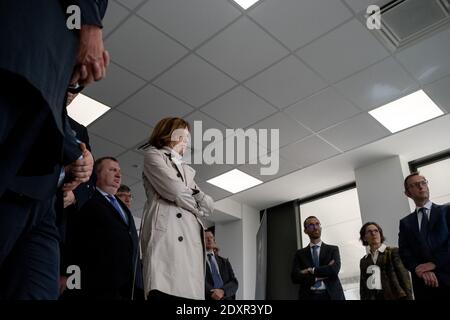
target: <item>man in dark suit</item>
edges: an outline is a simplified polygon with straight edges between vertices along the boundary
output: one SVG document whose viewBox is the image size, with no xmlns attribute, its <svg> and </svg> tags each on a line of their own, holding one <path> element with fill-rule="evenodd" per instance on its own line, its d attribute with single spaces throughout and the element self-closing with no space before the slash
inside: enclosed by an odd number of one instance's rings
<svg viewBox="0 0 450 320">
<path fill-rule="evenodd" d="M 310 216 L 304 220 L 304 232 L 310 237 L 310 242 L 308 246 L 297 251 L 294 258 L 291 276 L 293 283 L 299 284 L 299 300 L 346 300 L 343 291 L 338 275 L 341 266 L 339 250 L 337 246 L 327 245 L 321 241 L 321 227 L 320 222 L 315 216 Z"/>
<path fill-rule="evenodd" d="M 210 230 L 205 230 L 205 239 L 207 259 L 205 287 L 205 296 L 207 300 L 235 300 L 236 293 L 238 289 L 238 282 L 235 276 L 231 265 L 228 259 L 223 258 L 216 253 L 217 246 L 215 240 L 213 232 Z"/>
<path fill-rule="evenodd" d="M 411 272 L 415 299 L 420 300 L 450 299 L 450 204 L 440 205 L 432 203 L 429 199 L 429 192 L 428 183 L 425 177 L 416 172 L 407 176 L 404 181 L 405 195 L 412 199 L 416 205 L 416 209 L 406 217 L 400 220 L 399 233 L 399 252 L 404 265 Z"/>
<path fill-rule="evenodd" d="M 1 0 L 0 6 L 0 91 L 0 299 L 56 299 L 58 295 L 58 276 L 59 270 L 58 235 L 55 225 L 55 215 L 53 203 L 62 165 L 73 163 L 70 173 L 72 180 L 78 183 L 87 181 L 92 171 L 91 156 L 82 145 L 77 144 L 68 127 L 64 106 L 65 94 L 71 79 L 83 85 L 102 78 L 109 58 L 103 47 L 101 35 L 101 19 L 106 9 L 107 0 L 99 1 L 83 0 L 71 1 L 82 9 L 81 30 L 69 30 L 66 24 L 66 1 L 26 0 Z"/>
<path fill-rule="evenodd" d="M 96 160 L 95 169 L 97 178 L 96 185 L 97 189 L 92 198 L 88 200 L 80 210 L 68 239 L 68 247 L 72 250 L 68 263 L 79 266 L 81 271 L 81 290 L 73 290 L 73 295 L 79 298 L 88 299 L 128 300 L 132 299 L 143 299 L 142 280 L 142 274 L 139 262 L 139 249 L 137 232 L 132 215 L 124 203 L 114 196 L 121 183 L 121 176 L 119 163 L 113 157 L 104 157 Z"/>
</svg>

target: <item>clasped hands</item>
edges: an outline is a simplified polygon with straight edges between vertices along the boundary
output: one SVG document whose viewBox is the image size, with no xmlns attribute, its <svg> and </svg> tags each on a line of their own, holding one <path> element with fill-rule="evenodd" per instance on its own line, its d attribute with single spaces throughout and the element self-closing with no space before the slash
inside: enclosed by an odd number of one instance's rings
<svg viewBox="0 0 450 320">
<path fill-rule="evenodd" d="M 438 279 L 437 278 L 434 271 L 432 271 L 436 269 L 436 265 L 431 262 L 427 262 L 429 263 L 424 263 L 419 265 L 415 268 L 415 272 L 417 276 L 423 280 L 427 286 L 434 287 L 434 288 L 439 287 Z"/>
<path fill-rule="evenodd" d="M 64 199 L 64 208 L 74 203 L 76 199 L 75 198 L 73 192 L 78 186 L 80 184 L 89 181 L 90 177 L 92 173 L 94 162 L 92 154 L 89 151 L 84 143 L 80 143 L 80 148 L 82 152 L 82 157 L 79 159 L 66 166 L 65 167 L 65 172 L 67 177 L 69 177 L 69 181 L 65 183 L 63 187 Z"/>
</svg>

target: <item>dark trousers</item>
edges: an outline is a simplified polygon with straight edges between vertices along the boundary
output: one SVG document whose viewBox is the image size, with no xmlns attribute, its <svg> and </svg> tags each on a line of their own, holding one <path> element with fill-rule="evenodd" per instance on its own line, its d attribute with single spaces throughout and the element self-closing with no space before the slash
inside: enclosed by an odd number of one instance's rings
<svg viewBox="0 0 450 320">
<path fill-rule="evenodd" d="M 330 295 L 328 294 L 327 290 L 318 290 L 314 291 L 312 290 L 308 290 L 308 292 L 302 296 L 299 300 L 314 301 L 330 301 L 331 299 Z"/>
<path fill-rule="evenodd" d="M 147 298 L 148 301 L 157 302 L 189 302 L 196 301 L 190 299 L 176 296 L 167 294 L 158 290 L 152 290 L 148 293 Z"/>
<path fill-rule="evenodd" d="M 20 300 L 39 299 L 50 300 L 57 299 L 58 293 L 59 259 L 58 233 L 55 224 L 55 214 L 53 204 L 53 198 L 46 200 L 36 200 L 7 191 L 0 198 L 0 299 L 13 300 Z"/>
<path fill-rule="evenodd" d="M 445 286 L 441 283 L 438 284 L 441 285 L 437 288 L 433 288 L 425 285 L 423 280 L 413 276 L 413 282 L 414 300 L 450 300 L 450 288 Z"/>
</svg>

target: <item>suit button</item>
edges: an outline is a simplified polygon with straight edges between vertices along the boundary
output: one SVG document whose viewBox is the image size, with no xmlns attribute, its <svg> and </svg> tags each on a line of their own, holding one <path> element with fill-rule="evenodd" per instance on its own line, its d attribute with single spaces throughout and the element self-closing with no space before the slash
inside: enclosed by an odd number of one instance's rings
<svg viewBox="0 0 450 320">
<path fill-rule="evenodd" d="M 181 213 L 177 213 L 176 217 L 179 218 L 183 217 L 182 216 L 182 214 Z"/>
<path fill-rule="evenodd" d="M 183 237 L 181 236 L 179 236 L 178 239 L 178 241 L 181 241 L 179 242 L 183 241 Z"/>
<path fill-rule="evenodd" d="M 177 173 L 177 177 L 181 177 L 181 174 L 179 173 Z"/>
</svg>

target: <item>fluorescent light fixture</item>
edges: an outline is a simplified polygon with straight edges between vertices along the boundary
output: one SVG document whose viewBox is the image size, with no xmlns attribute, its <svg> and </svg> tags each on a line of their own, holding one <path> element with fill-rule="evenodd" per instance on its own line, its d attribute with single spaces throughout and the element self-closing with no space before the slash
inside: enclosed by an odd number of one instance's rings
<svg viewBox="0 0 450 320">
<path fill-rule="evenodd" d="M 235 2 L 245 10 L 250 7 L 254 4 L 260 0 L 234 0 L 234 2 Z"/>
<path fill-rule="evenodd" d="M 67 108 L 68 115 L 82 125 L 87 126 L 106 112 L 111 108 L 89 97 L 82 94 L 79 94 L 72 102 Z"/>
<path fill-rule="evenodd" d="M 214 178 L 207 180 L 207 182 L 216 186 L 232 193 L 236 193 L 247 189 L 260 184 L 264 182 L 255 178 L 237 169 L 234 169 L 230 171 L 220 175 Z"/>
<path fill-rule="evenodd" d="M 392 133 L 394 133 L 434 118 L 443 114 L 442 110 L 435 104 L 423 90 L 420 90 L 370 111 L 369 114 L 372 116 Z"/>
</svg>

